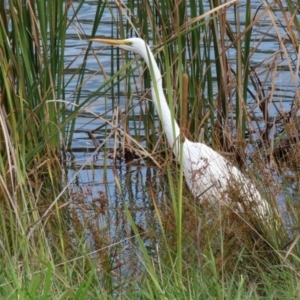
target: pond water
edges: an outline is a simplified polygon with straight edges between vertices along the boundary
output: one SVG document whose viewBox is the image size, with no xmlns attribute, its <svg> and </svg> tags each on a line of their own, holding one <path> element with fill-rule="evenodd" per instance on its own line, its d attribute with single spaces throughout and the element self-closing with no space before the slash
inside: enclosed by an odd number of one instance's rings
<svg viewBox="0 0 300 300">
<path fill-rule="evenodd" d="M 125 214 L 123 210 L 125 204 L 131 209 L 135 222 L 142 228 L 146 228 L 154 211 L 149 187 L 155 185 L 156 199 L 162 199 L 168 196 L 168 187 L 166 174 L 149 161 L 135 160 L 128 162 L 120 156 L 116 161 L 112 157 L 119 154 L 112 151 L 117 147 L 122 148 L 123 138 L 117 131 L 113 131 L 107 121 L 116 125 L 122 117 L 121 111 L 125 111 L 126 99 L 124 93 L 127 88 L 126 83 L 120 85 L 120 91 L 112 90 L 100 93 L 90 102 L 85 105 L 86 111 L 76 119 L 76 129 L 67 161 L 67 171 L 69 182 L 74 193 L 83 195 L 86 201 L 92 203 L 96 200 L 105 199 L 106 214 L 99 217 L 98 224 L 101 228 L 107 228 L 107 218 L 111 221 L 108 230 L 112 241 L 119 240 L 116 228 L 124 224 L 122 239 L 131 234 L 125 223 Z M 266 85 L 272 91 L 274 100 L 269 105 L 274 107 L 274 113 L 277 108 L 288 111 L 291 107 L 295 91 L 292 87 L 295 86 L 294 81 L 299 81 L 297 71 L 293 77 L 287 69 L 288 64 L 285 58 L 279 60 L 280 74 L 273 82 L 268 81 L 273 77 L 266 73 L 266 67 L 276 60 L 275 55 L 280 55 L 277 40 L 271 37 L 276 34 L 269 19 L 264 18 L 256 29 L 257 35 L 253 35 L 257 42 L 261 37 L 261 31 L 268 32 L 271 38 L 265 38 L 259 45 L 251 60 L 251 65 L 256 66 L 256 72 L 260 72 L 261 80 L 267 79 Z M 65 61 L 65 65 L 67 69 L 66 79 L 70 80 L 66 89 L 66 100 L 74 103 L 78 84 L 78 77 L 71 72 L 81 66 L 88 44 L 86 40 L 79 37 L 78 30 L 89 36 L 91 32 L 97 3 L 93 1 L 86 1 L 79 12 L 78 17 L 69 28 L 68 33 Z M 94 49 L 102 49 L 97 57 L 91 54 L 87 61 L 86 78 L 82 89 L 80 101 L 84 101 L 110 77 L 111 63 L 111 48 L 107 47 L 102 50 L 103 45 L 93 45 Z M 119 10 L 112 1 L 105 11 L 97 32 L 96 36 L 112 37 L 111 30 L 112 15 L 118 20 Z M 262 1 L 252 1 L 253 13 Z M 254 111 L 257 105 L 249 98 L 249 107 L 253 106 Z M 232 16 L 232 22 L 234 22 L 233 14 L 229 8 L 228 17 Z M 274 91 L 274 81 L 281 89 Z M 261 113 L 257 110 L 257 119 L 262 118 Z M 234 51 L 229 58 L 234 62 Z M 93 131 L 94 141 L 88 133 Z M 74 9 L 79 4 L 73 1 Z M 99 61 L 103 69 L 99 72 Z M 129 131 L 133 129 L 129 122 Z M 101 117 L 94 117 L 93 112 Z M 115 56 L 118 50 L 113 49 Z M 73 13 L 70 9 L 70 19 Z M 240 9 L 243 13 L 243 4 Z M 104 142 L 106 147 L 101 147 Z M 103 152 L 104 148 L 109 149 Z M 139 129 L 143 132 L 143 128 Z M 115 109 L 110 109 L 119 106 Z"/>
</svg>

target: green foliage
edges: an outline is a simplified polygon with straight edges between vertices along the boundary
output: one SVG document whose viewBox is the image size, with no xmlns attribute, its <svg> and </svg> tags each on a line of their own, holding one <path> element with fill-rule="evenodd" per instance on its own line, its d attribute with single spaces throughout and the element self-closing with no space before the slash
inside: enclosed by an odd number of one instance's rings
<svg viewBox="0 0 300 300">
<path fill-rule="evenodd" d="M 167 0 L 158 2 L 129 1 L 126 7 L 120 4 L 117 16 L 111 2 L 97 1 L 94 21 L 86 37 L 100 34 L 104 21 L 104 12 L 111 12 L 111 36 L 124 38 L 133 32 L 151 43 L 162 72 L 166 94 L 173 115 L 182 125 L 187 118 L 187 135 L 197 142 L 204 129 L 204 140 L 216 149 L 234 153 L 238 161 L 245 161 L 245 146 L 256 139 L 264 144 L 264 151 L 254 149 L 251 157 L 253 164 L 250 169 L 262 169 L 265 193 L 271 201 L 279 190 L 285 190 L 285 203 L 288 214 L 286 227 L 267 224 L 262 220 L 248 223 L 231 212 L 224 211 L 213 218 L 189 194 L 183 180 L 182 167 L 175 165 L 160 128 L 157 129 L 157 116 L 147 90 L 150 86 L 150 73 L 139 59 L 126 54 L 122 64 L 120 58 L 115 64 L 112 58 L 110 76 L 93 92 L 83 97 L 84 84 L 92 78 L 87 65 L 93 50 L 90 43 L 77 70 L 65 69 L 64 55 L 67 30 L 81 22 L 78 15 L 85 2 L 44 1 L 8 0 L 0 4 L 0 196 L 1 200 L 0 219 L 0 297 L 4 299 L 129 299 L 133 298 L 196 299 L 283 299 L 296 298 L 299 294 L 299 240 L 297 229 L 300 219 L 297 198 L 289 189 L 290 184 L 298 180 L 299 174 L 295 165 L 299 165 L 297 111 L 293 108 L 284 115 L 274 103 L 276 115 L 271 117 L 270 100 L 276 100 L 274 73 L 279 72 L 278 64 L 284 60 L 294 82 L 294 103 L 297 108 L 298 74 L 294 74 L 298 65 L 299 33 L 298 7 L 294 1 L 286 1 L 288 10 L 278 2 L 276 6 L 254 10 L 247 0 L 244 7 L 235 6 L 231 10 L 236 21 L 233 25 L 226 19 L 229 8 L 219 1 L 211 1 L 209 14 L 203 1 L 176 2 Z M 65 148 L 71 146 L 77 116 L 86 111 L 86 106 L 100 96 L 104 98 L 106 110 L 102 117 L 106 125 L 114 128 L 107 135 L 122 136 L 122 146 L 164 169 L 169 192 L 149 188 L 149 196 L 152 200 L 153 208 L 147 231 L 142 231 L 133 215 L 133 209 L 123 202 L 123 207 L 115 210 L 123 214 L 118 221 L 120 231 L 129 228 L 128 238 L 121 241 L 110 240 L 112 221 L 104 206 L 107 199 L 95 198 L 89 204 L 84 193 L 69 189 L 61 163 L 61 142 Z M 254 35 L 261 30 L 261 23 L 267 17 L 279 34 L 271 37 L 278 40 L 280 51 L 260 64 L 253 64 L 252 61 L 262 41 Z M 275 164 L 283 183 L 276 191 L 277 183 L 264 173 L 266 158 Z M 76 78 L 77 83 L 72 110 L 62 102 L 66 87 Z M 112 107 L 119 107 L 121 117 L 116 127 L 105 118 Z M 189 74 L 188 100 L 184 98 L 183 73 Z M 261 123 L 253 129 L 254 110 L 262 115 Z M 123 265 L 120 256 L 130 248 L 129 263 Z M 117 96 L 112 104 L 106 100 L 121 94 L 126 95 L 125 103 L 121 103 Z M 124 195 L 116 174 L 116 184 L 120 198 Z M 129 277 L 131 266 L 138 271 Z M 98 225 L 104 217 L 106 226 Z M 270 135 L 271 129 L 275 130 L 275 136 Z M 186 115 L 183 106 L 188 103 Z M 104 70 L 99 63 L 100 73 Z"/>
<path fill-rule="evenodd" d="M 210 1 L 211 12 L 205 15 L 204 1 L 190 1 L 188 10 L 185 2 L 176 3 L 167 1 L 156 3 L 146 3 L 143 9 L 140 1 L 120 7 L 123 26 L 118 26 L 113 38 L 126 37 L 130 31 L 143 38 L 150 44 L 154 45 L 153 50 L 163 75 L 164 87 L 172 114 L 182 123 L 183 90 L 182 78 L 184 73 L 189 74 L 189 91 L 187 116 L 188 124 L 188 136 L 193 140 L 198 141 L 203 128 L 205 141 L 216 149 L 221 149 L 232 153 L 236 161 L 245 166 L 246 157 L 245 148 L 254 138 L 262 143 L 267 139 L 263 149 L 253 150 L 251 157 L 253 164 L 249 169 L 261 169 L 265 192 L 271 203 L 280 191 L 272 188 L 276 183 L 276 178 L 270 180 L 264 170 L 267 165 L 265 151 L 270 155 L 273 150 L 270 146 L 274 141 L 270 134 L 270 120 L 271 111 L 267 96 L 269 87 L 268 82 L 275 84 L 272 72 L 268 73 L 267 68 L 276 72 L 276 62 L 266 64 L 266 70 L 260 70 L 261 65 L 255 65 L 252 61 L 263 39 L 256 39 L 257 30 L 260 35 L 260 21 L 269 17 L 276 29 L 288 30 L 287 21 L 289 17 L 279 3 L 280 13 L 274 10 L 280 17 L 281 23 L 273 22 L 274 15 L 260 7 L 253 9 L 250 1 L 246 1 L 244 6 L 235 5 L 231 10 L 224 7 L 220 1 Z M 142 297 L 151 299 L 156 297 L 205 299 L 212 298 L 247 299 L 273 298 L 284 292 L 285 281 L 288 277 L 294 283 L 290 296 L 298 292 L 298 264 L 291 255 L 286 255 L 286 246 L 290 237 L 278 219 L 272 224 L 266 224 L 265 220 L 257 220 L 249 223 L 232 214 L 223 212 L 215 218 L 220 218 L 220 222 L 210 220 L 201 215 L 197 203 L 192 210 L 187 212 L 190 202 L 195 203 L 186 194 L 181 168 L 168 163 L 171 159 L 161 130 L 154 129 L 156 115 L 151 103 L 147 102 L 149 118 L 145 118 L 143 109 L 133 128 L 139 128 L 139 121 L 142 120 L 148 150 L 162 149 L 167 158 L 164 162 L 167 172 L 171 203 L 165 213 L 166 206 L 158 207 L 159 198 L 151 197 L 155 207 L 155 215 L 160 226 L 159 251 L 154 255 L 155 259 L 149 254 L 143 238 L 128 208 L 126 214 L 141 252 L 139 256 L 148 274 L 142 278 L 138 292 Z M 134 92 L 142 101 L 149 96 L 142 91 L 149 88 L 149 72 L 145 71 L 143 63 L 132 61 L 126 53 L 124 68 L 120 66 L 117 73 L 112 69 L 109 84 L 115 79 L 122 82 L 120 75 L 127 68 L 127 85 L 128 99 L 126 111 L 136 105 L 131 101 Z M 278 143 L 287 137 L 287 130 L 282 136 L 277 134 L 286 123 L 273 123 Z M 283 42 L 279 45 L 285 48 L 286 58 L 290 58 L 297 54 L 296 49 L 287 49 Z M 292 212 L 291 205 L 291 224 L 296 223 L 297 213 Z M 226 15 L 233 11 L 234 23 L 229 22 Z M 259 125 L 255 124 L 256 114 L 263 117 Z M 292 75 L 294 68 L 292 61 L 288 59 L 288 64 Z M 298 254 L 296 244 L 292 244 L 289 249 Z M 199 226 L 201 232 L 207 232 L 207 236 L 197 236 Z M 137 86 L 136 75 L 144 83 Z M 278 282 L 278 289 L 271 288 L 274 282 Z M 146 17 L 149 22 L 149 27 L 142 22 Z M 290 3 L 292 11 L 296 11 L 294 5 Z M 297 89 L 297 83 L 290 89 Z M 277 160 L 278 166 L 282 166 L 280 160 Z M 298 24 L 295 16 L 294 25 Z M 261 80 L 260 74 L 266 76 Z M 207 222 L 201 227 L 201 222 Z M 153 158 L 153 151 L 149 157 Z"/>
</svg>

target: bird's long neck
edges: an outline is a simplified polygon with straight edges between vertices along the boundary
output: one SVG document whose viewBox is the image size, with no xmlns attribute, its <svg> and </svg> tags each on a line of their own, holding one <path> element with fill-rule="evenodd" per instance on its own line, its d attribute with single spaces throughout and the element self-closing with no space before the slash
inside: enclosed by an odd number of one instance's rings
<svg viewBox="0 0 300 300">
<path fill-rule="evenodd" d="M 179 161 L 180 139 L 180 129 L 174 117 L 174 113 L 172 118 L 172 115 L 164 94 L 162 86 L 162 77 L 159 69 L 158 68 L 153 55 L 148 46 L 146 44 L 147 50 L 146 57 L 143 57 L 150 71 L 152 80 L 152 88 L 151 86 L 153 100 L 163 126 L 163 128 L 170 146 L 173 150 L 174 155 Z"/>
</svg>

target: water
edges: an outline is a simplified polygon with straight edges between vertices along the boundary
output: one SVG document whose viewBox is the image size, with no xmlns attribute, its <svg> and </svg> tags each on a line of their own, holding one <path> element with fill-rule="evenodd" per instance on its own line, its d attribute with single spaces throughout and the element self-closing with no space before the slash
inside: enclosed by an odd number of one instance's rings
<svg viewBox="0 0 300 300">
<path fill-rule="evenodd" d="M 124 210 L 125 204 L 129 209 L 135 222 L 141 229 L 146 231 L 150 224 L 156 221 L 152 219 L 155 214 L 152 200 L 161 201 L 169 199 L 168 184 L 165 174 L 150 160 L 142 160 L 138 159 L 127 161 L 122 157 L 122 148 L 125 142 L 123 136 L 122 120 L 127 101 L 126 93 L 128 86 L 124 79 L 119 91 L 113 88 L 106 91 L 102 91 L 86 104 L 84 113 L 78 117 L 67 164 L 67 173 L 71 188 L 73 192 L 84 196 L 84 201 L 92 205 L 95 200 L 105 198 L 105 212 L 95 217 L 91 208 L 91 216 L 96 219 L 100 228 L 106 229 L 111 241 L 128 241 L 132 233 Z M 268 96 L 272 97 L 269 103 L 270 111 L 277 115 L 279 109 L 284 112 L 291 108 L 295 91 L 293 87 L 299 82 L 298 71 L 294 71 L 294 77 L 288 70 L 289 61 L 279 49 L 276 39 L 271 37 L 276 34 L 268 18 L 264 18 L 254 30 L 253 39 L 253 46 L 257 46 L 255 53 L 251 58 L 250 64 L 256 67 L 256 71 L 265 85 Z M 86 40 L 78 37 L 79 23 L 87 37 L 91 34 L 97 2 L 91 1 L 85 1 L 73 26 L 69 26 L 65 61 L 65 65 L 69 69 L 65 78 L 70 79 L 66 91 L 66 99 L 74 103 L 76 94 L 78 77 L 73 75 L 73 71 L 81 66 L 87 46 Z M 110 78 L 111 56 L 111 48 L 94 44 L 94 49 L 102 49 L 98 56 L 90 56 L 87 61 L 86 75 L 80 101 L 84 101 Z M 115 5 L 111 2 L 111 8 L 105 10 L 104 17 L 98 27 L 97 36 L 111 37 L 111 13 L 117 18 L 119 12 Z M 254 100 L 249 97 L 248 106 L 258 120 L 262 120 L 262 114 Z M 138 116 L 140 108 L 145 109 L 145 102 L 139 103 L 140 99 L 136 97 L 130 102 L 137 105 L 135 109 Z M 278 62 L 278 71 L 270 76 L 268 67 Z M 261 41 L 261 31 L 270 33 L 270 38 L 266 38 Z M 234 51 L 230 50 L 229 58 L 234 63 L 235 55 Z M 133 122 L 129 122 L 129 130 L 134 138 Z M 253 1 L 251 5 L 255 8 L 260 5 L 261 1 Z M 138 144 L 144 145 L 143 142 L 135 144 L 131 141 L 130 146 L 139 149 Z M 233 20 L 232 10 L 228 9 L 227 16 Z M 144 135 L 144 128 L 138 128 L 139 134 Z M 94 141 L 88 133 L 98 128 L 93 134 Z M 114 49 L 114 54 L 118 55 L 118 50 Z M 91 244 L 93 244 L 93 239 L 91 234 Z M 95 117 L 94 113 L 102 117 Z M 120 150 L 115 152 L 116 147 Z M 115 155 L 119 158 L 114 160 Z M 73 2 L 75 8 L 77 3 Z"/>
</svg>

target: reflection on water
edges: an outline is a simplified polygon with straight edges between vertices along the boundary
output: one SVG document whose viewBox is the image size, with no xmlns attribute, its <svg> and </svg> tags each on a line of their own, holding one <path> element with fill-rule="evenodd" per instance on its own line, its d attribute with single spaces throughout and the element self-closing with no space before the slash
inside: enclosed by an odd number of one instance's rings
<svg viewBox="0 0 300 300">
<path fill-rule="evenodd" d="M 120 161 L 114 162 L 104 157 L 100 152 L 94 160 L 95 154 L 86 154 L 80 161 L 91 162 L 82 164 L 73 163 L 67 167 L 68 177 L 70 182 L 71 210 L 73 217 L 79 224 L 85 228 L 86 239 L 92 250 L 91 256 L 97 259 L 97 267 L 107 266 L 107 259 L 112 262 L 110 274 L 116 280 L 121 276 L 123 281 L 127 278 L 129 282 L 131 277 L 136 277 L 140 272 L 141 267 L 136 255 L 138 250 L 133 230 L 128 220 L 125 208 L 126 207 L 130 213 L 146 246 L 150 252 L 154 251 L 156 236 L 158 232 L 157 222 L 153 202 L 153 196 L 156 202 L 169 198 L 165 175 L 154 167 L 150 167 L 140 163 Z M 98 160 L 108 160 L 101 165 Z"/>
</svg>

